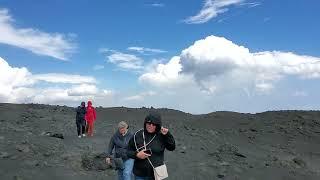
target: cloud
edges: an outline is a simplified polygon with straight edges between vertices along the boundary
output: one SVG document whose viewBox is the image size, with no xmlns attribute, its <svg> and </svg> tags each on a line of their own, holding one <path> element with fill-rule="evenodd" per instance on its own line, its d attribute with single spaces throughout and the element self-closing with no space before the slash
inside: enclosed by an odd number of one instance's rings
<svg viewBox="0 0 320 180">
<path fill-rule="evenodd" d="M 151 72 L 147 72 L 143 74 L 138 78 L 140 82 L 149 84 L 153 86 L 162 87 L 170 87 L 178 86 L 184 83 L 189 81 L 188 77 L 186 76 L 179 75 L 179 74 L 182 70 L 182 66 L 180 63 L 180 57 L 176 56 L 172 58 L 171 59 L 167 64 L 163 64 L 161 63 L 155 66 L 149 68 L 154 68 L 149 70 Z"/>
<path fill-rule="evenodd" d="M 149 66 L 149 64 L 144 64 L 144 60 L 138 56 L 133 54 L 128 53 L 124 53 L 119 51 L 106 48 L 100 48 L 99 51 L 101 53 L 106 54 L 107 62 L 111 63 L 115 65 L 119 68 L 123 70 L 126 70 L 138 72 L 142 72 L 145 68 L 145 66 Z M 142 47 L 138 47 L 132 46 L 134 47 L 128 47 L 127 50 L 129 51 L 133 51 L 146 55 L 149 53 L 161 53 L 168 52 L 160 49 L 155 49 Z"/>
<path fill-rule="evenodd" d="M 98 70 L 104 69 L 104 66 L 102 65 L 95 65 L 93 68 L 93 70 L 97 71 Z"/>
<path fill-rule="evenodd" d="M 96 83 L 95 77 L 76 75 L 52 73 L 47 73 L 49 74 L 41 74 L 33 75 L 31 79 L 37 81 L 43 81 L 51 83 L 64 83 L 73 84 L 92 83 Z"/>
<path fill-rule="evenodd" d="M 122 69 L 133 70 L 139 70 L 143 68 L 142 63 L 143 65 L 143 60 L 135 55 L 118 52 L 115 52 L 110 55 L 107 56 L 108 60 L 108 62 L 112 63 L 116 65 Z"/>
<path fill-rule="evenodd" d="M 104 89 L 105 90 L 103 90 L 98 94 L 95 95 L 98 97 L 103 97 L 107 96 L 111 96 L 115 93 L 113 91 Z"/>
<path fill-rule="evenodd" d="M 118 51 L 107 48 L 101 48 L 97 51 L 100 53 L 117 53 Z"/>
<path fill-rule="evenodd" d="M 257 83 L 255 87 L 256 87 L 256 89 L 258 92 L 267 93 L 271 91 L 274 87 L 271 83 Z"/>
<path fill-rule="evenodd" d="M 36 89 L 35 90 L 37 93 L 33 95 L 32 101 L 37 103 L 46 104 L 57 104 L 64 103 L 69 104 L 70 102 L 81 101 L 82 98 L 78 96 L 69 96 L 68 94 L 68 90 L 63 88 L 58 88 L 50 87 L 52 88 Z"/>
<path fill-rule="evenodd" d="M 264 51 L 266 52 L 253 53 L 254 58 L 255 58 L 258 69 L 258 70 L 267 72 L 271 75 L 275 75 L 279 77 L 279 75 L 292 75 L 297 76 L 301 78 L 308 79 L 315 79 L 320 78 L 320 57 L 315 57 L 303 55 L 298 55 L 291 52 L 269 51 Z"/>
<path fill-rule="evenodd" d="M 307 97 L 308 95 L 308 93 L 304 91 L 295 91 L 293 94 L 293 96 L 298 97 Z"/>
<path fill-rule="evenodd" d="M 272 84 L 277 81 L 291 75 L 301 78 L 320 78 L 320 58 L 295 54 L 291 52 L 269 51 L 251 53 L 248 48 L 238 45 L 222 37 L 210 36 L 202 40 L 197 41 L 190 47 L 182 51 L 181 56 L 182 73 L 190 74 L 194 76 L 197 83 L 203 86 L 209 83 L 222 84 L 218 86 L 225 86 L 223 82 L 227 80 L 228 84 L 233 84 L 237 86 L 248 86 L 253 85 L 262 90 L 272 90 Z M 224 80 L 221 82 L 218 80 Z"/>
<path fill-rule="evenodd" d="M 209 21 L 209 20 L 218 16 L 218 14 L 221 14 L 229 10 L 226 7 L 233 5 L 239 4 L 243 2 L 245 0 L 205 0 L 204 5 L 201 10 L 197 15 L 189 17 L 183 21 L 188 24 L 201 24 Z"/>
<path fill-rule="evenodd" d="M 182 51 L 180 56 L 182 60 L 183 70 L 184 73 L 192 72 L 197 78 L 204 78 L 213 75 L 218 75 L 230 71 L 234 68 L 238 66 L 250 66 L 255 65 L 251 58 L 253 58 L 248 49 L 242 46 L 239 46 L 230 41 L 223 38 L 212 36 L 205 38 L 207 39 L 196 41 L 193 45 L 186 49 Z"/>
<path fill-rule="evenodd" d="M 29 78 L 33 75 L 28 71 L 28 69 L 24 67 L 20 68 L 12 68 L 4 59 L 0 57 L 0 68 L 1 74 L 0 79 L 1 85 L 5 86 L 8 88 L 13 87 L 17 87 L 30 85 L 34 84 L 35 81 L 31 78 Z"/>
<path fill-rule="evenodd" d="M 107 99 L 112 99 L 114 93 L 109 90 L 96 88 L 97 81 L 93 77 L 87 76 L 63 74 L 54 73 L 42 74 L 32 74 L 27 68 L 23 67 L 19 68 L 10 66 L 4 59 L 0 57 L 0 69 L 1 73 L 0 80 L 0 102 L 19 103 L 37 103 L 52 104 L 73 105 L 77 105 L 81 101 L 90 99 L 99 100 L 102 102 Z"/>
<path fill-rule="evenodd" d="M 70 88 L 67 92 L 69 96 L 78 96 L 89 95 L 93 95 L 97 94 L 98 90 L 96 86 L 91 84 L 83 84 L 75 86 L 74 85 L 71 89 Z"/>
<path fill-rule="evenodd" d="M 141 101 L 145 99 L 147 97 L 153 96 L 157 94 L 157 93 L 153 91 L 149 91 L 147 92 L 143 92 L 137 95 L 127 97 L 122 100 L 125 101 Z"/>
<path fill-rule="evenodd" d="M 84 85 L 74 86 L 70 88 L 51 87 L 45 88 L 37 88 L 31 89 L 35 92 L 27 102 L 27 103 L 31 103 L 31 102 L 35 103 L 48 104 L 57 104 L 75 106 L 79 104 L 82 101 L 94 100 L 94 104 L 98 105 L 99 104 L 107 104 L 102 102 L 98 103 L 96 102 L 100 101 L 104 101 L 107 99 L 112 98 L 113 94 L 107 90 L 100 90 L 94 85 L 90 85 L 82 84 Z"/>
<path fill-rule="evenodd" d="M 150 6 L 155 7 L 162 7 L 166 6 L 162 3 L 153 3 L 151 4 L 150 5 Z"/>
<path fill-rule="evenodd" d="M 1 73 L 0 80 L 0 100 L 5 100 L 5 101 L 11 98 L 14 98 L 10 95 L 15 92 L 16 94 L 17 90 L 21 90 L 21 87 L 25 87 L 33 85 L 36 82 L 30 78 L 32 75 L 25 67 L 19 68 L 14 68 L 9 65 L 5 60 L 0 57 L 0 69 Z"/>
<path fill-rule="evenodd" d="M 245 3 L 241 3 L 240 5 L 244 6 L 248 6 L 250 8 L 256 7 L 261 5 L 263 3 L 259 2 L 249 2 Z"/>
<path fill-rule="evenodd" d="M 144 60 L 135 55 L 121 52 L 107 48 L 100 48 L 99 51 L 100 53 L 105 54 L 106 54 L 107 62 L 111 63 L 115 65 L 119 68 L 123 70 L 136 71 L 140 71 L 144 68 L 143 65 Z M 133 48 L 133 49 L 137 50 L 134 48 Z"/>
<path fill-rule="evenodd" d="M 141 47 L 128 47 L 127 49 L 132 51 L 136 51 L 140 53 L 163 53 L 168 52 L 160 49 L 156 49 Z"/>
<path fill-rule="evenodd" d="M 241 91 L 251 94 L 255 92 L 267 94 L 275 89 L 277 82 L 284 80 L 290 76 L 302 79 L 311 79 L 320 78 L 320 58 L 310 56 L 298 55 L 291 52 L 268 51 L 252 53 L 248 48 L 236 44 L 222 37 L 213 36 L 209 36 L 204 39 L 199 40 L 189 47 L 181 52 L 180 56 L 175 56 L 166 64 L 160 63 L 151 70 L 143 74 L 139 78 L 140 82 L 155 86 L 174 86 L 178 84 L 181 86 L 181 81 L 185 85 L 186 83 L 195 84 L 199 87 L 200 91 L 210 94 Z"/>
<path fill-rule="evenodd" d="M 301 82 L 305 84 L 306 80 L 310 83 L 316 83 L 320 77 L 320 58 L 311 56 L 301 55 L 291 52 L 271 51 L 251 52 L 249 48 L 237 44 L 223 37 L 211 36 L 206 37 L 206 38 L 196 41 L 186 49 L 182 50 L 180 54 L 168 60 L 157 61 L 151 66 L 147 66 L 147 71 L 140 76 L 139 81 L 145 89 L 151 89 L 156 92 L 161 92 L 151 98 L 146 98 L 141 101 L 140 105 L 157 107 L 167 107 L 195 113 L 204 113 L 219 110 L 223 110 L 245 112 L 258 112 L 277 109 L 303 109 L 307 103 L 313 108 L 319 107 L 314 103 L 310 104 L 310 96 L 303 92 L 292 92 L 292 88 L 297 87 Z M 300 97 L 307 97 L 298 101 L 291 96 Z M 134 96 L 130 98 L 139 100 L 141 96 Z"/>
<path fill-rule="evenodd" d="M 76 46 L 71 39 L 72 35 L 68 40 L 68 36 L 58 33 L 47 33 L 37 29 L 29 28 L 19 28 L 14 26 L 14 20 L 9 13 L 8 9 L 0 9 L 0 43 L 9 45 L 25 49 L 39 55 L 49 56 L 58 59 L 63 60 L 67 60 L 69 55 L 75 52 Z"/>
</svg>

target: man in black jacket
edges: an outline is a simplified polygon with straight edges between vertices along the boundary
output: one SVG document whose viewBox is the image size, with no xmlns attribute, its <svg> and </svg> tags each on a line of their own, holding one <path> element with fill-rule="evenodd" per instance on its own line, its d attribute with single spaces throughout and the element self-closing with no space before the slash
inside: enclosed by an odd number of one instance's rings
<svg viewBox="0 0 320 180">
<path fill-rule="evenodd" d="M 129 142 L 128 149 L 127 153 L 129 157 L 135 159 L 133 170 L 136 180 L 150 180 L 154 179 L 153 167 L 157 167 L 164 164 L 164 153 L 165 149 L 172 151 L 175 149 L 175 142 L 174 138 L 167 128 L 162 127 L 161 117 L 160 114 L 153 112 L 146 116 L 144 123 L 144 128 L 136 132 L 134 136 Z"/>
<path fill-rule="evenodd" d="M 81 138 L 81 136 L 85 137 L 85 128 L 86 124 L 85 115 L 86 113 L 85 102 L 81 102 L 81 105 L 77 107 L 76 112 L 76 122 L 78 137 Z"/>
</svg>

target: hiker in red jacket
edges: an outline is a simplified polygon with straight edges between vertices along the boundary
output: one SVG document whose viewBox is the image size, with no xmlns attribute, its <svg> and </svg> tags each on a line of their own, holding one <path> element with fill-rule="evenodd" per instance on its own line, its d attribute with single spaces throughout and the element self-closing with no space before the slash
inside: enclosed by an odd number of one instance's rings
<svg viewBox="0 0 320 180">
<path fill-rule="evenodd" d="M 88 136 L 93 136 L 94 124 L 95 119 L 96 121 L 96 113 L 95 109 L 92 105 L 92 102 L 90 101 L 88 101 L 86 111 L 85 118 L 87 122 L 87 132 Z"/>
</svg>

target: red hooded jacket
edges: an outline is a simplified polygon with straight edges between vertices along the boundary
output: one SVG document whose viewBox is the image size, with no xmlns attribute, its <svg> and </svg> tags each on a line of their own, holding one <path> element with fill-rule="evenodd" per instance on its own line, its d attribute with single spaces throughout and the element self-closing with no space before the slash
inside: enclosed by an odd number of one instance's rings
<svg viewBox="0 0 320 180">
<path fill-rule="evenodd" d="M 86 111 L 85 118 L 88 123 L 91 123 L 95 121 L 96 119 L 96 113 L 95 109 L 92 105 L 92 102 L 90 101 L 88 101 L 87 105 L 88 103 L 88 105 L 86 109 Z"/>
</svg>

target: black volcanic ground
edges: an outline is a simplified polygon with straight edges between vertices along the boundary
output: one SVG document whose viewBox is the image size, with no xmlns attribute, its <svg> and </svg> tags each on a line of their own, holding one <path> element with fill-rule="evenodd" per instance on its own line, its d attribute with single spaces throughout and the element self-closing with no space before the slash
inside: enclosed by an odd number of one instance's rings
<svg viewBox="0 0 320 180">
<path fill-rule="evenodd" d="M 168 127 L 176 139 L 176 150 L 172 152 L 166 152 L 165 157 L 169 173 L 169 180 L 202 180 L 206 179 L 247 180 L 320 180 L 320 111 L 286 111 L 268 112 L 256 114 L 245 114 L 229 112 L 216 112 L 204 115 L 192 115 L 179 111 L 167 109 L 156 109 L 162 114 L 164 126 Z M 75 109 L 70 107 L 29 104 L 18 105 L 12 104 L 0 104 L 0 180 L 84 180 L 93 179 L 97 180 L 116 179 L 116 172 L 111 168 L 106 166 L 103 162 L 103 154 L 111 135 L 115 132 L 117 123 L 122 120 L 128 121 L 132 131 L 142 128 L 144 118 L 150 109 L 146 108 L 97 108 L 97 120 L 95 126 L 95 135 L 91 138 L 78 138 L 76 134 L 75 117 Z"/>
</svg>

